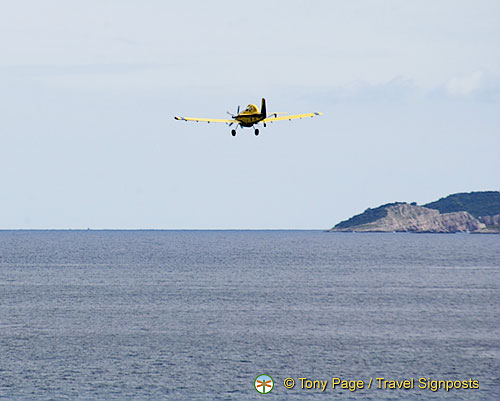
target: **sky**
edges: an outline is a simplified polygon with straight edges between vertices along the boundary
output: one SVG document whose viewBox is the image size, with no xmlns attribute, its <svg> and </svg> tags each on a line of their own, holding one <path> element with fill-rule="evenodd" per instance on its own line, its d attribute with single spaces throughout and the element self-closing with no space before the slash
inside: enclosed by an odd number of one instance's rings
<svg viewBox="0 0 500 401">
<path fill-rule="evenodd" d="M 22 0 L 2 3 L 0 18 L 0 229 L 326 229 L 370 207 L 396 201 L 426 203 L 456 192 L 500 189 L 500 11 L 499 1 L 297 1 L 145 1 L 117 0 L 55 1 Z M 322 117 L 269 124 L 256 138 L 251 129 L 243 129 L 233 138 L 227 125 L 179 122 L 174 115 L 220 118 L 250 103 L 258 104 L 265 96 L 268 111 L 298 113 L 321 111 Z"/>
</svg>

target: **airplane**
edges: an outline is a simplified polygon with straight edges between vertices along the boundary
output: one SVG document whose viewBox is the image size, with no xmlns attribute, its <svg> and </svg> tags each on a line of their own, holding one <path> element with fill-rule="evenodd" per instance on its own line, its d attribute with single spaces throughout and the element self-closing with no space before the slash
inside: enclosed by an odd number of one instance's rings
<svg viewBox="0 0 500 401">
<path fill-rule="evenodd" d="M 261 110 L 259 111 L 256 105 L 250 103 L 245 110 L 240 113 L 240 107 L 238 107 L 236 116 L 228 112 L 232 119 L 221 119 L 203 118 L 183 117 L 175 116 L 174 120 L 185 121 L 225 123 L 231 126 L 236 123 L 236 128 L 241 127 L 254 127 L 254 132 L 256 136 L 259 135 L 259 129 L 255 126 L 262 122 L 265 128 L 267 123 L 276 121 L 298 119 L 323 115 L 319 112 L 292 115 L 278 116 L 278 114 L 286 114 L 284 113 L 273 113 L 268 116 L 266 110 L 266 102 L 264 98 L 262 98 Z M 236 136 L 236 129 L 232 129 L 231 132 L 232 136 Z"/>
</svg>

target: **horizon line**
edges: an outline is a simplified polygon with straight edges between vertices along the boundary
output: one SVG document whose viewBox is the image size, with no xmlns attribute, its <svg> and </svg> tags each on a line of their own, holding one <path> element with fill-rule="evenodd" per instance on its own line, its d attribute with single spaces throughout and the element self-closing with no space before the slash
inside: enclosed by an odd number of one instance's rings
<svg viewBox="0 0 500 401">
<path fill-rule="evenodd" d="M 323 231 L 328 230 L 327 228 L 0 228 L 0 231 Z"/>
</svg>

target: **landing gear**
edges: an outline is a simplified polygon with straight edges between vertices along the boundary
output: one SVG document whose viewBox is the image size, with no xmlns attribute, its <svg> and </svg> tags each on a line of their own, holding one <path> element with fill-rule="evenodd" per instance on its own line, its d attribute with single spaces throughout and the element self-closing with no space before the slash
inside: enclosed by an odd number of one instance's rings
<svg viewBox="0 0 500 401">
<path fill-rule="evenodd" d="M 255 130 L 254 132 L 257 137 L 259 134 L 259 129 L 255 129 Z"/>
<path fill-rule="evenodd" d="M 236 131 L 234 128 L 231 132 L 232 136 L 236 136 Z"/>
</svg>

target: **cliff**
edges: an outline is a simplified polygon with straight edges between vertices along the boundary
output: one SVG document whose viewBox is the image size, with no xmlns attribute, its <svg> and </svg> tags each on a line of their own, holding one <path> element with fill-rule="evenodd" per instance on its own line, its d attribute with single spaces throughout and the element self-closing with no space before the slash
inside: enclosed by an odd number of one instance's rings
<svg viewBox="0 0 500 401">
<path fill-rule="evenodd" d="M 329 231 L 360 232 L 390 232 L 443 233 L 468 232 L 479 233 L 499 233 L 500 214 L 493 213 L 500 210 L 500 192 L 487 191 L 489 192 L 476 192 L 468 194 L 456 194 L 432 203 L 421 206 L 400 202 L 383 205 L 374 209 L 368 209 L 364 212 L 338 224 Z M 456 210 L 461 208 L 469 210 Z M 479 202 L 474 202 L 475 198 Z M 439 208 L 446 211 L 442 212 Z M 475 216 L 470 212 L 474 212 Z"/>
</svg>

